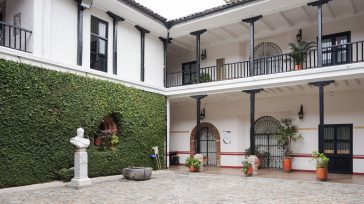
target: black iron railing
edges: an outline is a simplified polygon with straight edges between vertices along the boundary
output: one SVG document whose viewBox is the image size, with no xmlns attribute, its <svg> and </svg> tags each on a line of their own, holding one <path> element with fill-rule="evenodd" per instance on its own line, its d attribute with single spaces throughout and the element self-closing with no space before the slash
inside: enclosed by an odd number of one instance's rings
<svg viewBox="0 0 364 204">
<path fill-rule="evenodd" d="M 32 31 L 16 26 L 12 25 L 2 22 L 0 22 L 0 46 L 2 46 L 26 52 L 30 52 L 30 49 L 29 44 L 32 33 Z"/>
<path fill-rule="evenodd" d="M 301 52 L 289 53 L 256 59 L 254 61 L 254 66 L 253 73 L 250 73 L 249 65 L 249 61 L 230 63 L 219 66 L 214 66 L 202 68 L 200 70 L 200 78 L 198 82 L 195 70 L 181 72 L 167 73 L 167 87 L 173 87 L 191 84 L 235 79 L 261 75 L 265 75 L 286 72 L 318 68 L 317 63 L 317 49 L 312 49 L 306 52 Z M 360 42 L 355 42 L 323 48 L 323 67 L 344 64 L 362 62 L 364 61 L 364 53 L 363 49 L 364 45 L 364 41 L 358 41 Z"/>
<path fill-rule="evenodd" d="M 247 77 L 249 73 L 249 62 L 237 62 L 233 63 L 225 64 L 221 66 L 214 66 L 202 68 L 200 70 L 200 78 L 199 82 L 202 83 L 214 81 L 219 81 L 231 79 L 242 78 Z M 190 71 L 186 71 L 170 73 L 167 74 L 167 87 L 172 87 L 184 85 L 198 83 L 197 78 L 196 71 L 192 70 Z"/>
</svg>

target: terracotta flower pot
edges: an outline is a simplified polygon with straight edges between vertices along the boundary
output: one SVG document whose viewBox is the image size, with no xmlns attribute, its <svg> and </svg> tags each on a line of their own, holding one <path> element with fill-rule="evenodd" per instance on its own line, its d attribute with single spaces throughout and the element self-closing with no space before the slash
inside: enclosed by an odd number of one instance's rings
<svg viewBox="0 0 364 204">
<path fill-rule="evenodd" d="M 328 172 L 327 168 L 317 168 L 316 171 L 316 177 L 318 181 L 326 181 L 328 177 Z"/>
<path fill-rule="evenodd" d="M 253 174 L 253 168 L 251 165 L 248 169 L 246 174 L 244 175 L 247 176 L 252 176 Z"/>
<path fill-rule="evenodd" d="M 199 170 L 199 168 L 194 168 L 192 165 L 190 168 L 189 166 L 189 171 L 192 172 L 198 172 Z"/>
<path fill-rule="evenodd" d="M 290 158 L 285 158 L 283 161 L 283 169 L 285 173 L 288 173 L 292 171 L 292 159 Z"/>
<path fill-rule="evenodd" d="M 295 66 L 295 70 L 302 70 L 303 66 L 304 65 L 298 64 L 296 65 Z"/>
</svg>

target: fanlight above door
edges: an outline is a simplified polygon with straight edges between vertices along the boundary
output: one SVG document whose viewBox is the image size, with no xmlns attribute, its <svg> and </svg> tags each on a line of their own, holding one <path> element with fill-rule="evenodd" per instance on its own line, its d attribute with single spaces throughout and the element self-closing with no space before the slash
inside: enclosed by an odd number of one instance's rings
<svg viewBox="0 0 364 204">
<path fill-rule="evenodd" d="M 281 49 L 277 44 L 270 42 L 261 42 L 263 43 L 259 43 L 254 49 L 254 55 L 255 59 L 267 57 L 278 55 L 282 54 L 282 50 Z"/>
</svg>

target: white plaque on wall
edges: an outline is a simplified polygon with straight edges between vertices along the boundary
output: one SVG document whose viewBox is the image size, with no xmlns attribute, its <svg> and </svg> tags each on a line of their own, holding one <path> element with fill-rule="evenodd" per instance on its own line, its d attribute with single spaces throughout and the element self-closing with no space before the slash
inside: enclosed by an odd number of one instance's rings
<svg viewBox="0 0 364 204">
<path fill-rule="evenodd" d="M 223 142 L 226 144 L 230 144 L 231 142 L 231 131 L 223 131 Z"/>
</svg>

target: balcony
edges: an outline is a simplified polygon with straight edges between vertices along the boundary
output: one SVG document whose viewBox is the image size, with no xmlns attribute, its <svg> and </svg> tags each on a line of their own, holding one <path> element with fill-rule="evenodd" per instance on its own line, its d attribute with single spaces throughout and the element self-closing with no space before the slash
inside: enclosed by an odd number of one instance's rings
<svg viewBox="0 0 364 204">
<path fill-rule="evenodd" d="M 32 35 L 32 31 L 27 29 L 26 29 L 3 22 L 0 22 L 0 46 L 1 46 L 21 51 L 27 52 L 31 52 L 29 44 L 30 44 L 30 39 Z"/>
<path fill-rule="evenodd" d="M 263 75 L 266 75 L 303 70 L 321 68 L 317 66 L 317 49 L 310 49 L 308 52 L 302 52 L 288 53 L 262 58 L 255 59 L 253 72 L 251 74 L 249 61 L 237 62 L 224 64 L 221 66 L 216 66 L 204 67 L 200 69 L 200 78 L 198 81 L 196 71 L 194 68 L 188 71 L 175 72 L 167 74 L 167 87 L 174 87 L 187 85 L 191 84 L 212 82 L 237 79 Z M 323 50 L 323 67 L 328 69 L 332 66 L 346 64 L 364 62 L 364 54 L 363 49 L 364 45 L 364 41 L 358 41 L 334 46 L 324 47 Z"/>
</svg>

